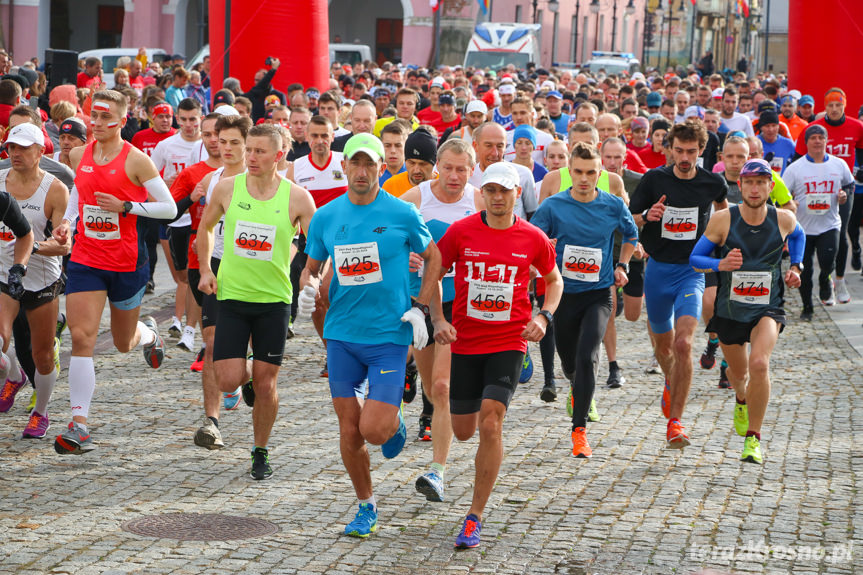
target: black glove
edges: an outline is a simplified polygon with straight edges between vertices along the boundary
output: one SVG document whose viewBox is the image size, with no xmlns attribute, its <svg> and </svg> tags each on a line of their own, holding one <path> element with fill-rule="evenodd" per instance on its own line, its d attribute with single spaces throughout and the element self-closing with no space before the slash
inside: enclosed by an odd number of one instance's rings
<svg viewBox="0 0 863 575">
<path fill-rule="evenodd" d="M 26 267 L 21 264 L 15 264 L 9 269 L 7 283 L 9 296 L 16 300 L 21 300 L 25 294 L 25 290 L 22 282 L 23 278 L 26 274 Z"/>
<path fill-rule="evenodd" d="M 863 167 L 856 167 L 855 169 L 854 176 L 857 183 L 863 184 Z"/>
</svg>

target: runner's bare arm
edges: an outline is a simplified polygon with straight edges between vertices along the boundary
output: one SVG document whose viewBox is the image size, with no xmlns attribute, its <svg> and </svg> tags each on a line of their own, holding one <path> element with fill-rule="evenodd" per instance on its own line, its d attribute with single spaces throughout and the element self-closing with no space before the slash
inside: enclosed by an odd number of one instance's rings
<svg viewBox="0 0 863 575">
<path fill-rule="evenodd" d="M 558 191 L 560 187 L 560 170 L 554 170 L 549 172 L 548 172 L 541 182 L 541 188 L 539 198 L 539 205 L 546 199 Z M 568 169 L 567 167 L 562 169 Z"/>
<path fill-rule="evenodd" d="M 401 200 L 413 204 L 419 209 L 421 205 L 421 193 L 418 186 L 416 186 L 411 188 L 400 197 Z"/>
<path fill-rule="evenodd" d="M 46 198 L 44 208 L 45 217 L 51 222 L 52 228 L 59 226 L 61 223 L 66 210 L 69 199 L 69 192 L 65 185 L 58 180 L 55 180 L 49 189 Z M 39 248 L 37 254 L 45 256 L 64 256 L 71 252 L 71 243 L 60 244 L 54 237 L 39 242 Z"/>
<path fill-rule="evenodd" d="M 289 211 L 291 220 L 293 224 L 303 230 L 308 230 L 312 217 L 316 211 L 316 207 L 313 199 L 309 191 L 302 187 L 297 185 L 292 185 L 291 190 Z"/>
<path fill-rule="evenodd" d="M 197 251 L 199 259 L 199 266 L 202 278 L 207 271 L 211 276 L 210 262 L 214 245 L 214 228 L 224 214 L 232 196 L 233 190 L 233 178 L 227 178 L 219 181 L 215 187 L 210 201 L 206 205 L 199 224 L 198 231 L 196 235 Z"/>
<path fill-rule="evenodd" d="M 69 155 L 69 160 L 73 171 L 77 171 L 77 168 L 83 156 L 84 151 L 87 146 L 80 146 L 70 150 Z"/>
<path fill-rule="evenodd" d="M 439 280 L 442 272 L 441 261 L 441 255 L 434 241 L 430 241 L 426 249 L 419 255 L 424 259 L 425 269 L 419 293 L 417 297 L 417 301 L 422 304 L 429 305 L 433 297 L 440 301 Z"/>
<path fill-rule="evenodd" d="M 622 178 L 617 174 L 609 172 L 609 190 L 612 194 L 621 198 L 628 207 L 629 204 L 629 197 L 625 189 Z"/>
<path fill-rule="evenodd" d="M 546 291 L 544 304 L 542 310 L 553 314 L 556 310 L 559 304 L 563 291 L 563 279 L 557 266 L 553 266 L 550 272 L 543 276 L 546 286 Z M 545 317 L 537 314 L 528 323 L 520 336 L 528 341 L 537 342 L 544 337 L 548 323 Z"/>
</svg>

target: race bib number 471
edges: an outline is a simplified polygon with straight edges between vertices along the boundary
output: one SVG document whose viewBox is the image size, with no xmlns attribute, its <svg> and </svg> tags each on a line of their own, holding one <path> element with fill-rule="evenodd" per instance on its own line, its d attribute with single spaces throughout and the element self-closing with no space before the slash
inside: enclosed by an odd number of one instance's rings
<svg viewBox="0 0 863 575">
<path fill-rule="evenodd" d="M 382 281 L 381 263 L 378 249 L 377 242 L 359 243 L 361 244 L 338 245 L 334 246 L 334 262 L 339 283 L 343 286 L 353 286 L 377 283 Z"/>
</svg>

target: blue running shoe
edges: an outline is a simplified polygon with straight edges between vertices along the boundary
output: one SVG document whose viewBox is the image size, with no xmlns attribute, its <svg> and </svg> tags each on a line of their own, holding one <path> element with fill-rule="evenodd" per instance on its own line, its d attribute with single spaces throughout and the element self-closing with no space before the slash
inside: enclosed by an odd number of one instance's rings
<svg viewBox="0 0 863 575">
<path fill-rule="evenodd" d="M 366 538 L 377 530 L 377 512 L 373 505 L 369 503 L 360 503 L 358 511 L 353 521 L 346 525 L 344 533 L 349 536 L 362 538 Z"/>
<path fill-rule="evenodd" d="M 532 377 L 534 368 L 533 363 L 531 359 L 528 346 L 527 352 L 526 350 L 521 373 L 519 379 L 519 383 L 523 384 L 529 381 Z"/>
<path fill-rule="evenodd" d="M 416 490 L 425 496 L 428 501 L 440 502 L 444 501 L 444 484 L 443 479 L 436 471 L 429 471 L 418 478 L 415 483 Z"/>
<path fill-rule="evenodd" d="M 224 409 L 229 411 L 237 409 L 242 395 L 242 385 L 232 392 L 228 393 L 223 393 L 223 403 Z"/>
<path fill-rule="evenodd" d="M 381 446 L 382 453 L 386 459 L 396 458 L 402 450 L 406 441 L 406 429 L 401 406 L 398 413 L 399 415 L 399 427 L 396 433 Z"/>
<path fill-rule="evenodd" d="M 465 520 L 461 531 L 456 538 L 454 545 L 456 549 L 465 549 L 478 547 L 480 543 L 481 523 L 474 514 L 469 514 Z"/>
</svg>

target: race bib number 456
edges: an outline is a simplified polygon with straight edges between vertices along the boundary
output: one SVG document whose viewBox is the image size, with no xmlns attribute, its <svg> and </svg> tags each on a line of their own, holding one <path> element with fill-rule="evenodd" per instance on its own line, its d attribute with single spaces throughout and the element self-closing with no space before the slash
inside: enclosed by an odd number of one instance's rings
<svg viewBox="0 0 863 575">
<path fill-rule="evenodd" d="M 89 205 L 84 204 L 84 217 L 83 224 L 86 237 L 101 240 L 111 240 L 120 239 L 119 217 L 118 213 L 105 210 L 97 206 Z"/>
<path fill-rule="evenodd" d="M 273 257 L 273 250 L 276 233 L 276 226 L 251 222 L 237 221 L 235 225 L 233 243 L 233 251 L 234 255 L 245 258 L 262 261 L 271 261 Z"/>
<path fill-rule="evenodd" d="M 334 246 L 334 262 L 339 284 L 343 286 L 350 286 L 363 285 L 381 282 L 382 278 L 381 265 L 377 242 L 359 243 L 361 244 L 338 245 Z"/>
<path fill-rule="evenodd" d="M 514 285 L 510 283 L 486 282 L 475 280 L 469 282 L 467 309 L 467 317 L 488 321 L 510 321 L 513 298 Z"/>
</svg>

